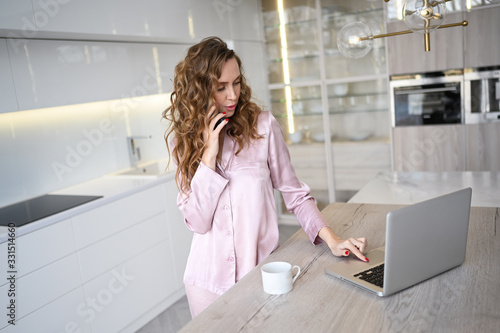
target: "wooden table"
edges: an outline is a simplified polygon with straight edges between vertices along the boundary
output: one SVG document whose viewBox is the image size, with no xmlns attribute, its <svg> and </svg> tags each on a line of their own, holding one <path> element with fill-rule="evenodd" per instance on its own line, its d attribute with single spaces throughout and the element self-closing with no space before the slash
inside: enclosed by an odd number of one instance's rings
<svg viewBox="0 0 500 333">
<path fill-rule="evenodd" d="M 466 259 L 463 265 L 391 296 L 382 298 L 330 276 L 324 272 L 324 267 L 333 262 L 350 259 L 334 257 L 325 244 L 314 246 L 310 243 L 303 231 L 299 231 L 213 304 L 183 328 L 182 332 L 500 332 L 500 208 L 472 207 Z M 323 214 L 336 233 L 343 237 L 366 236 L 369 241 L 369 250 L 385 244 L 385 217 L 388 212 L 401 206 L 372 204 L 334 203 L 324 209 Z M 260 266 L 271 261 L 287 261 L 302 268 L 302 272 L 290 293 L 273 297 L 263 292 Z"/>
</svg>

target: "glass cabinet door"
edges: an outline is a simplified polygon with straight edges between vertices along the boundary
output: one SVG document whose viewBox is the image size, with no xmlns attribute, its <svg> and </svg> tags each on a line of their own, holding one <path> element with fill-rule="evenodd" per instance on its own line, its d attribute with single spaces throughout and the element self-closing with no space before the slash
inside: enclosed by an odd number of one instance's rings
<svg viewBox="0 0 500 333">
<path fill-rule="evenodd" d="M 325 72 L 327 79 L 334 79 L 358 77 L 385 74 L 386 70 L 385 57 L 385 42 L 383 38 L 378 39 L 374 39 L 373 49 L 364 57 L 357 59 L 346 58 L 339 51 L 337 45 L 337 35 L 343 27 L 348 23 L 356 21 L 361 21 L 370 27 L 373 35 L 385 33 L 384 18 L 384 10 L 383 12 L 384 1 L 350 0 L 352 1 L 321 0 L 322 12 L 322 29 L 325 58 Z"/>
<path fill-rule="evenodd" d="M 288 144 L 304 144 L 314 142 L 322 142 L 325 140 L 321 136 L 323 133 L 323 111 L 321 101 L 321 86 L 307 86 L 305 87 L 297 87 L 283 88 L 271 90 L 271 107 L 273 114 L 280 124 L 283 130 L 284 136 Z M 287 98 L 287 88 L 290 92 Z"/>
<path fill-rule="evenodd" d="M 373 34 L 385 33 L 383 1 L 349 0 L 262 0 L 262 10 L 272 113 L 281 125 L 298 178 L 309 186 L 321 209 L 338 198 L 345 200 L 351 192 L 361 189 L 362 180 L 381 170 L 371 156 L 374 147 L 388 148 L 390 128 L 390 116 L 388 102 L 388 85 L 385 43 L 383 39 L 376 39 L 371 53 L 360 59 L 351 59 L 343 56 L 337 48 L 337 34 L 344 25 L 352 21 L 361 21 L 370 26 Z M 286 210 L 282 204 L 281 218 Z M 343 185 L 337 188 L 338 182 Z"/>
<path fill-rule="evenodd" d="M 321 86 L 317 85 L 312 86 L 280 88 L 271 90 L 271 109 L 274 116 L 281 125 L 285 140 L 288 146 L 294 168 L 299 179 L 308 185 L 321 210 L 329 203 L 328 196 L 327 169 L 324 144 L 325 138 L 323 122 L 323 112 L 321 94 Z M 287 212 L 284 205 L 283 212 Z"/>
<path fill-rule="evenodd" d="M 330 116 L 330 125 L 332 136 L 332 142 L 373 140 L 380 141 L 386 141 L 389 139 L 390 123 L 388 96 L 388 86 L 387 79 L 377 79 L 375 80 L 360 81 L 331 84 L 327 85 L 329 110 Z"/>
<path fill-rule="evenodd" d="M 315 1 L 287 1 L 285 0 L 281 2 L 282 6 L 280 7 L 278 1 L 262 1 L 263 10 L 264 32 L 266 43 L 266 50 L 268 58 L 268 65 L 269 83 L 283 83 L 288 84 L 292 82 L 297 82 L 309 80 L 320 80 L 319 51 L 319 41 L 317 29 L 316 16 Z"/>
</svg>

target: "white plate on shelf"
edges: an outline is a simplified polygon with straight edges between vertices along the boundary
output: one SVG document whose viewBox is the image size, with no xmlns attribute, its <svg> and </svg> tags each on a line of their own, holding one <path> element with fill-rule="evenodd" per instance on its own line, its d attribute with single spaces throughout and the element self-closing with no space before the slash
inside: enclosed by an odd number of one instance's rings
<svg viewBox="0 0 500 333">
<path fill-rule="evenodd" d="M 362 141 L 368 139 L 371 135 L 371 133 L 369 132 L 358 132 L 360 133 L 355 133 L 349 134 L 348 139 L 352 141 Z"/>
</svg>

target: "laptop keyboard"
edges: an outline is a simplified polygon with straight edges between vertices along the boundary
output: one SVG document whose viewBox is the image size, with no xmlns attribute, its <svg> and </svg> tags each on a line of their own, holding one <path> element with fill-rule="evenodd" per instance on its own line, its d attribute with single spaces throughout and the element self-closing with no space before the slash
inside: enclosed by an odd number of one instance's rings
<svg viewBox="0 0 500 333">
<path fill-rule="evenodd" d="M 382 265 L 379 265 L 354 275 L 354 277 L 357 277 L 361 279 L 377 286 L 381 288 L 383 288 L 384 266 L 384 264 L 380 264 Z"/>
</svg>

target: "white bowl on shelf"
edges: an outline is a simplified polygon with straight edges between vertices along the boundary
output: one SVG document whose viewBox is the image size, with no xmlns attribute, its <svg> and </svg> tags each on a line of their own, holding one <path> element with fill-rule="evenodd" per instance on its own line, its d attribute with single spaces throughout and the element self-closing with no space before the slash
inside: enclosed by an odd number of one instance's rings
<svg viewBox="0 0 500 333">
<path fill-rule="evenodd" d="M 349 140 L 354 141 L 362 141 L 367 139 L 373 134 L 370 132 L 360 132 L 362 131 L 355 133 L 349 133 L 348 138 Z"/>
<path fill-rule="evenodd" d="M 344 84 L 336 84 L 333 89 L 336 96 L 344 96 L 347 94 L 348 90 L 348 84 L 346 83 L 342 83 Z"/>
<path fill-rule="evenodd" d="M 323 133 L 316 133 L 311 135 L 312 140 L 316 142 L 324 142 L 325 140 L 325 134 Z"/>
<path fill-rule="evenodd" d="M 296 131 L 294 132 L 289 134 L 289 138 L 292 143 L 296 144 L 301 142 L 303 137 L 303 135 L 301 131 Z"/>
</svg>

